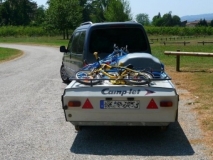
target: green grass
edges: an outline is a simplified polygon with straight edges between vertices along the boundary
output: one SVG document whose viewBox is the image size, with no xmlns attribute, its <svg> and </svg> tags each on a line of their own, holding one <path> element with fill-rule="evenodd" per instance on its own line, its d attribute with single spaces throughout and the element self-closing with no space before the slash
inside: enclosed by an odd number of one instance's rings
<svg viewBox="0 0 213 160">
<path fill-rule="evenodd" d="M 0 62 L 1 62 L 13 59 L 22 55 L 22 51 L 16 49 L 4 48 L 0 48 Z"/>
<path fill-rule="evenodd" d="M 0 43 L 8 43 L 29 44 L 42 45 L 55 46 L 59 46 L 63 45 L 67 46 L 69 40 L 65 40 L 61 38 L 63 37 L 37 37 L 33 36 L 35 37 L 31 37 L 25 36 L 27 37 L 0 37 Z"/>
<path fill-rule="evenodd" d="M 63 45 L 67 46 L 68 42 L 68 40 L 64 40 L 60 37 L 27 37 L 21 36 L 23 37 L 0 37 L 0 43 L 8 43 L 23 44 L 38 45 L 55 46 L 59 46 Z M 21 55 L 21 52 L 17 50 L 13 49 L 4 48 L 0 48 L 0 62 L 13 59 Z"/>
<path fill-rule="evenodd" d="M 210 44 L 206 45 L 189 45 L 185 46 L 180 44 L 176 45 L 172 44 L 173 45 L 165 45 L 167 46 L 156 44 L 151 44 L 151 47 L 153 55 L 157 57 L 166 65 L 174 65 L 176 62 L 176 60 L 175 56 L 172 56 L 164 55 L 164 51 L 175 51 L 179 50 L 183 52 L 208 52 L 213 53 L 213 45 Z M 213 58 L 211 57 L 205 57 L 187 56 L 181 56 L 180 64 L 181 68 L 187 67 L 192 69 L 212 68 L 213 66 Z M 200 65 L 201 64 L 203 65 Z"/>
<path fill-rule="evenodd" d="M 213 43 L 207 44 L 201 44 L 197 42 L 206 41 L 213 42 L 213 36 L 190 37 L 188 38 L 182 39 L 168 40 L 168 36 L 166 42 L 176 42 L 174 41 L 183 42 L 191 42 L 185 45 L 181 44 L 168 44 L 164 45 L 160 39 L 161 38 L 165 38 L 165 36 L 160 37 L 152 36 L 149 39 L 153 38 L 154 39 L 158 38 L 158 41 L 154 40 L 152 45 L 151 43 L 152 54 L 158 58 L 164 63 L 166 71 L 168 67 L 171 71 L 170 71 L 173 81 L 179 83 L 178 87 L 182 87 L 190 92 L 193 98 L 198 97 L 197 99 L 195 98 L 195 104 L 197 104 L 195 109 L 198 113 L 198 115 L 201 126 L 206 134 L 205 133 L 204 141 L 212 147 L 213 141 L 212 134 L 213 136 L 213 108 L 212 104 L 213 100 L 213 57 L 207 57 L 185 56 L 180 56 L 180 72 L 175 72 L 176 62 L 176 57 L 172 56 L 164 55 L 164 51 L 175 51 L 179 50 L 185 52 L 206 52 L 213 53 Z"/>
<path fill-rule="evenodd" d="M 154 42 L 151 46 L 152 52 L 154 56 L 158 57 L 165 65 L 166 66 L 174 66 L 176 62 L 175 56 L 170 56 L 164 55 L 164 51 L 174 51 L 178 50 L 188 52 L 212 52 L 213 54 L 213 44 L 206 44 L 204 45 L 196 43 L 199 41 L 213 41 L 213 37 L 212 36 L 204 37 L 191 37 L 186 40 L 192 42 L 190 43 L 185 46 L 182 44 L 170 44 L 164 45 L 160 42 L 162 41 Z M 58 46 L 56 47 L 63 45 L 67 46 L 68 42 L 68 40 L 63 40 L 62 37 L 47 37 L 43 36 L 45 37 L 0 37 L 0 43 L 9 43 L 30 44 L 39 45 Z M 213 59 L 210 57 L 201 57 L 185 56 L 181 56 L 181 60 L 180 63 L 181 69 L 192 70 L 190 71 L 197 70 L 208 70 L 209 68 L 213 68 Z M 11 55 L 9 54 L 5 55 L 5 53 L 1 55 L 1 59 L 5 59 Z M 160 36 L 155 37 L 156 36 L 150 36 L 149 39 L 154 38 L 158 38 L 158 40 Z M 169 40 L 171 41 L 169 42 L 173 41 L 175 40 Z M 162 37 L 166 38 L 164 37 L 166 36 L 161 36 Z M 12 53 L 11 56 L 13 56 Z"/>
<path fill-rule="evenodd" d="M 183 44 L 171 44 L 165 45 L 160 42 L 154 42 L 151 46 L 152 51 L 153 55 L 157 57 L 164 63 L 166 71 L 168 67 L 170 70 L 170 76 L 174 79 L 173 82 L 177 82 L 179 83 L 178 87 L 181 87 L 189 91 L 192 97 L 195 98 L 195 104 L 197 104 L 195 108 L 198 114 L 200 124 L 203 129 L 205 133 L 204 141 L 213 149 L 213 108 L 212 104 L 213 100 L 213 57 L 208 57 L 186 56 L 180 56 L 180 72 L 175 72 L 176 62 L 176 56 L 172 56 L 164 55 L 164 51 L 176 51 L 178 50 L 186 52 L 206 52 L 213 53 L 213 43 L 204 45 L 196 42 L 203 41 L 213 41 L 213 37 L 200 37 L 198 38 L 192 38 L 184 41 L 189 41 L 191 43 L 184 46 Z M 175 40 L 178 41 L 183 41 L 185 40 Z M 184 98 L 184 95 L 179 99 Z M 171 70 L 172 67 L 172 72 Z"/>
<path fill-rule="evenodd" d="M 199 41 L 213 41 L 213 36 L 197 37 L 192 37 L 194 36 L 187 38 L 187 41 L 190 41 L 191 43 L 185 46 L 182 44 L 171 44 L 163 45 L 160 40 L 151 44 L 151 47 L 153 55 L 159 58 L 165 65 L 166 66 L 174 66 L 176 62 L 176 60 L 175 56 L 170 56 L 164 55 L 164 51 L 174 51 L 178 50 L 188 52 L 212 52 L 213 54 L 213 44 L 206 44 L 204 45 L 196 43 Z M 43 36 L 45 37 L 0 37 L 0 43 L 12 43 L 40 45 L 57 46 L 57 47 L 63 45 L 67 46 L 68 42 L 68 40 L 63 40 L 62 37 L 47 37 Z M 194 71 L 200 70 L 203 71 L 210 69 L 208 68 L 213 68 L 213 58 L 209 57 L 201 57 L 185 56 L 181 56 L 181 60 L 180 63 L 181 69 L 189 70 Z M 160 39 L 161 37 L 166 38 L 166 36 L 150 36 L 149 39 L 156 38 Z M 5 59 L 10 56 L 10 54 L 4 55 L 6 54 L 1 54 L 1 59 Z M 184 41 L 182 40 L 167 40 L 170 41 Z M 13 56 L 12 53 L 11 56 Z M 167 39 L 169 38 L 168 36 Z"/>
</svg>

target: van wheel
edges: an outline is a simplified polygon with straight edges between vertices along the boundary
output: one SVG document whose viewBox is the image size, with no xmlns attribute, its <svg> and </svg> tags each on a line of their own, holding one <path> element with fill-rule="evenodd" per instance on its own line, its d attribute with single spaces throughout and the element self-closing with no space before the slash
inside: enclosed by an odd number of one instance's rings
<svg viewBox="0 0 213 160">
<path fill-rule="evenodd" d="M 65 70 L 64 65 L 61 65 L 60 72 L 61 78 L 64 83 L 69 83 L 70 81 Z"/>
</svg>

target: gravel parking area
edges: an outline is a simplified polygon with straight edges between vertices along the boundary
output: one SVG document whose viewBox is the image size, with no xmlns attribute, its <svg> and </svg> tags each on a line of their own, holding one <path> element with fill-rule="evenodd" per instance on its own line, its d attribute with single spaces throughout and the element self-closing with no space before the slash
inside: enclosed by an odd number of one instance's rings
<svg viewBox="0 0 213 160">
<path fill-rule="evenodd" d="M 206 148 L 202 142 L 202 132 L 198 126 L 196 114 L 192 111 L 193 105 L 193 99 L 180 99 L 179 106 L 179 122 L 171 124 L 168 130 L 163 132 L 153 127 L 85 127 L 81 132 L 76 132 L 74 128 L 70 123 L 65 121 L 64 115 L 61 104 L 61 96 L 66 85 L 61 81 L 59 73 L 62 55 L 57 48 L 53 47 L 35 46 L 8 44 L 0 44 L 0 47 L 8 47 L 23 50 L 25 54 L 20 58 L 4 63 L 0 63 L 0 160 L 74 160 L 97 159 L 110 160 L 114 159 L 125 160 L 135 159 L 164 160 L 179 159 L 187 160 L 191 159 L 196 160 L 211 160 L 206 154 Z M 178 93 L 182 95 L 188 94 L 187 90 L 177 89 Z"/>
</svg>

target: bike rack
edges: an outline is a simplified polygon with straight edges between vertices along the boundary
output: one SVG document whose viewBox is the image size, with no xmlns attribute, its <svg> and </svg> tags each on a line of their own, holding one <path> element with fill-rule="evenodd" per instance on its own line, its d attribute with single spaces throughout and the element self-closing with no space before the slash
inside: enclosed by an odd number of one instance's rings
<svg viewBox="0 0 213 160">
<path fill-rule="evenodd" d="M 164 78 L 160 78 L 146 79 L 142 79 L 148 83 L 146 83 L 143 85 L 148 84 L 146 85 L 151 86 L 151 82 L 155 81 L 159 81 L 172 80 L 168 75 Z M 92 87 L 97 84 L 92 84 L 92 81 L 98 80 L 102 81 L 109 80 L 107 81 L 114 80 L 132 80 L 130 79 L 111 79 L 101 78 L 99 79 L 84 79 L 86 80 L 90 81 L 90 85 L 88 82 L 88 84 L 83 84 L 85 85 L 89 85 Z M 78 82 L 78 80 L 85 80 L 83 79 L 71 78 L 69 78 L 70 81 L 75 80 Z"/>
</svg>

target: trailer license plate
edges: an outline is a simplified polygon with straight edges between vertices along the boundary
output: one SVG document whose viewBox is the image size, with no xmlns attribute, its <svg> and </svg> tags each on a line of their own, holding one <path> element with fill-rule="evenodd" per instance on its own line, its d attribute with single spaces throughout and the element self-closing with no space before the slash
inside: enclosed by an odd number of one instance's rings
<svg viewBox="0 0 213 160">
<path fill-rule="evenodd" d="M 103 109 L 139 109 L 140 107 L 139 101 L 109 101 L 101 100 L 100 103 L 100 108 Z"/>
</svg>

